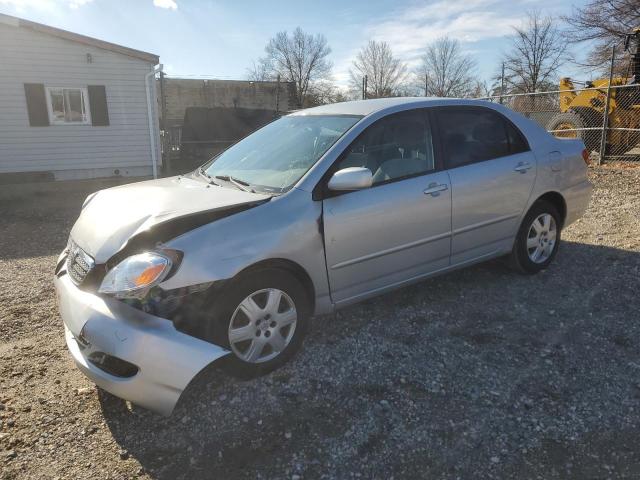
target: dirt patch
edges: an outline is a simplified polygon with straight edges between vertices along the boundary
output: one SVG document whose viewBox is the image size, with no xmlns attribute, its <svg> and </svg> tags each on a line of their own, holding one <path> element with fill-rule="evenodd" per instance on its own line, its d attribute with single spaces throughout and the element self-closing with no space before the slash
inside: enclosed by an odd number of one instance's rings
<svg viewBox="0 0 640 480">
<path fill-rule="evenodd" d="M 396 478 L 637 478 L 640 474 L 640 380 L 640 296 L 640 169 L 607 166 L 590 169 L 590 178 L 597 188 L 585 217 L 565 230 L 558 258 L 550 268 L 535 277 L 515 275 L 498 260 L 430 280 L 372 300 L 329 317 L 316 318 L 302 353 L 274 374 L 246 382 L 231 378 L 215 366 L 202 373 L 189 387 L 172 417 L 167 419 L 125 403 L 97 389 L 75 369 L 65 347 L 51 279 L 54 264 L 87 191 L 48 192 L 36 202 L 29 198 L 0 205 L 0 464 L 0 478 Z"/>
</svg>

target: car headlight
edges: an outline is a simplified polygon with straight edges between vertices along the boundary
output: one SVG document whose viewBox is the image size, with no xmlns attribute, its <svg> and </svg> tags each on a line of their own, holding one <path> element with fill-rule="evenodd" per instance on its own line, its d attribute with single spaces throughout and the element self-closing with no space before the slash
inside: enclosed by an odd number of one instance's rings
<svg viewBox="0 0 640 480">
<path fill-rule="evenodd" d="M 146 252 L 128 257 L 119 263 L 106 274 L 99 289 L 100 293 L 112 295 L 118 298 L 142 298 L 153 287 L 160 283 L 172 269 L 173 261 L 169 256 L 159 252 Z"/>
</svg>

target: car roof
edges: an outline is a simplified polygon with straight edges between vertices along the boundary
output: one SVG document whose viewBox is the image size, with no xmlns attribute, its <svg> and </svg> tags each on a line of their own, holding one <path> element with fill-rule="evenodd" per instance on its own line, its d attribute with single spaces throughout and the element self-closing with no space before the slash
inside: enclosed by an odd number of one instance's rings
<svg viewBox="0 0 640 480">
<path fill-rule="evenodd" d="M 311 115 L 354 115 L 362 117 L 367 117 L 374 114 L 383 116 L 387 113 L 391 113 L 416 108 L 446 106 L 475 106 L 489 108 L 498 112 L 510 119 L 526 136 L 533 149 L 542 142 L 546 142 L 552 137 L 537 123 L 512 110 L 501 104 L 492 102 L 486 100 L 432 97 L 394 97 L 375 99 L 343 102 L 325 105 L 296 111 L 290 114 L 298 116 Z"/>
<path fill-rule="evenodd" d="M 341 102 L 296 111 L 291 115 L 351 115 L 366 116 L 370 114 L 399 106 L 412 107 L 410 106 L 421 107 L 451 105 L 475 105 L 486 106 L 489 102 L 480 100 L 449 98 L 427 97 L 392 97 L 386 98 Z"/>
</svg>

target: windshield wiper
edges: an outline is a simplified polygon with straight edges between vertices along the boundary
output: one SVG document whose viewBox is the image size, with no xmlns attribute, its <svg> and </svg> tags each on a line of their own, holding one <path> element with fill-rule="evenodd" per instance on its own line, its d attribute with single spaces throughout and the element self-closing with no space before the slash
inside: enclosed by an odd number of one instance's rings
<svg viewBox="0 0 640 480">
<path fill-rule="evenodd" d="M 212 178 L 206 171 L 203 167 L 199 167 L 199 169 L 198 170 L 201 175 L 208 179 L 210 184 L 217 186 L 221 186 L 218 183 L 214 182 Z"/>
<path fill-rule="evenodd" d="M 227 181 L 231 183 L 241 190 L 248 192 L 255 193 L 255 190 L 251 188 L 245 188 L 252 185 L 245 181 L 244 180 L 238 179 L 229 175 L 216 175 L 215 178 L 220 180 Z"/>
</svg>

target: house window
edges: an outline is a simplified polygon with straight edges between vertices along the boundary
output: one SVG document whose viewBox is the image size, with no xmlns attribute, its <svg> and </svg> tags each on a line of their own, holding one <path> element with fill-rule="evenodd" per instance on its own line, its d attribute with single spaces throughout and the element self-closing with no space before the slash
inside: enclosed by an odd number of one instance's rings
<svg viewBox="0 0 640 480">
<path fill-rule="evenodd" d="M 51 124 L 90 124 L 90 115 L 88 105 L 88 96 L 86 88 L 70 88 L 46 87 L 48 114 L 49 112 L 49 120 Z"/>
</svg>

